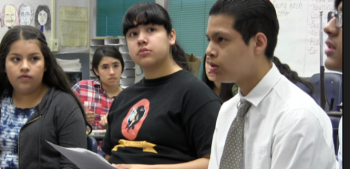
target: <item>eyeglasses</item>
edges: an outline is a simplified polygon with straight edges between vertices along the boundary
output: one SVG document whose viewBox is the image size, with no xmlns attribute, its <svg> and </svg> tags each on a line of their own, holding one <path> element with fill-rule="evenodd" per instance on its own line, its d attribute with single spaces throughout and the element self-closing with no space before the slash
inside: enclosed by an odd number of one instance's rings
<svg viewBox="0 0 350 169">
<path fill-rule="evenodd" d="M 329 22 L 334 16 L 336 19 L 336 26 L 337 28 L 341 28 L 342 26 L 342 11 L 338 12 L 334 11 L 330 11 L 329 13 L 328 11 L 327 21 Z"/>
</svg>

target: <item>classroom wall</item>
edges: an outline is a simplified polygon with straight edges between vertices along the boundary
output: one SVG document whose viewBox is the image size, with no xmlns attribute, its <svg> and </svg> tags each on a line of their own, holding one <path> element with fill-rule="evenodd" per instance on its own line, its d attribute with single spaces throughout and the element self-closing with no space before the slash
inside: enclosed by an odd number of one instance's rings
<svg viewBox="0 0 350 169">
<path fill-rule="evenodd" d="M 18 9 L 22 3 L 26 2 L 30 4 L 33 8 L 33 19 L 31 25 L 34 26 L 35 12 L 39 4 L 40 5 L 46 5 L 51 9 L 52 0 L 38 0 L 32 1 L 16 0 L 6 1 L 2 0 L 1 2 L 0 0 L 0 6 L 1 10 L 0 11 L 2 12 L 4 6 L 8 4 L 10 4 L 14 6 L 17 10 L 18 13 Z M 4 35 L 9 29 L 9 28 L 5 26 L 1 27 L 0 25 L 0 34 L 1 40 Z M 51 30 L 48 31 L 44 30 L 44 33 L 47 39 L 47 41 L 49 41 L 51 36 Z M 3 19 L 2 15 L 1 18 L 2 19 Z"/>
<path fill-rule="evenodd" d="M 334 10 L 334 0 L 271 0 L 275 7 L 280 27 L 278 38 L 278 42 L 275 50 L 275 54 L 283 63 L 287 63 L 292 69 L 298 72 L 299 76 L 304 77 L 311 77 L 312 75 L 320 72 L 320 66 L 323 65 L 327 57 L 324 51 L 327 47 L 325 43 L 328 37 L 326 33 L 324 33 L 323 28 L 327 21 L 327 16 L 328 12 Z M 320 12 L 322 12 L 322 25 L 321 25 Z M 335 72 L 329 70 L 325 68 L 325 72 Z"/>
<path fill-rule="evenodd" d="M 324 10 L 323 19 L 325 25 L 327 12 L 333 8 L 333 3 L 327 0 L 314 2 L 311 0 L 300 1 L 294 0 L 302 5 L 298 8 L 291 8 L 291 4 L 295 1 L 285 0 L 272 0 L 272 1 L 276 8 L 280 22 L 280 30 L 278 43 L 276 50 L 275 55 L 279 57 L 281 61 L 287 63 L 303 77 L 309 77 L 313 74 L 319 72 L 320 56 L 319 52 L 320 52 L 318 43 L 312 43 L 311 41 L 319 41 L 319 19 L 318 15 L 320 10 Z M 5 4 L 12 4 L 18 9 L 21 3 L 26 2 L 30 3 L 34 8 L 34 13 L 38 5 L 48 5 L 51 11 L 52 19 L 52 25 L 51 30 L 43 30 L 49 44 L 52 39 L 59 39 L 60 31 L 59 10 L 61 6 L 85 7 L 88 11 L 88 41 L 86 46 L 80 47 L 67 47 L 61 46 L 59 41 L 59 51 L 54 54 L 89 53 L 89 39 L 96 36 L 96 4 L 97 0 L 33 0 L 29 1 L 21 0 L 13 0 L 9 1 L 0 1 L 1 10 Z M 169 10 L 169 0 L 155 0 L 155 2 Z M 4 35 L 9 28 L 5 27 L 0 27 L 0 38 Z M 323 34 L 323 42 L 326 40 L 327 36 Z M 311 55 L 309 48 L 313 48 L 314 48 Z M 327 57 L 323 54 L 323 61 Z M 294 52 L 287 52 L 288 49 Z M 287 22 L 289 26 L 285 26 Z M 34 20 L 31 25 L 34 25 Z"/>
<path fill-rule="evenodd" d="M 89 63 L 90 65 L 89 59 L 85 59 L 88 58 L 89 58 L 89 53 L 55 53 L 55 55 L 57 58 L 64 59 L 80 59 L 81 66 L 82 66 L 81 70 L 82 74 L 82 80 L 88 80 L 89 78 Z"/>
<path fill-rule="evenodd" d="M 59 19 L 59 9 L 62 5 L 63 6 L 86 7 L 88 11 L 89 18 L 90 18 L 93 13 L 90 12 L 90 4 L 91 2 L 95 2 L 97 0 L 73 0 L 75 1 L 69 0 L 29 0 L 31 1 L 25 0 L 13 0 L 9 1 L 0 1 L 0 5 L 1 11 L 6 4 L 9 4 L 14 5 L 18 12 L 18 9 L 22 3 L 26 2 L 30 4 L 34 9 L 34 16 L 38 5 L 46 5 L 49 7 L 51 14 L 51 30 L 45 30 L 44 28 L 44 34 L 48 43 L 50 44 L 51 43 L 51 39 L 59 39 L 60 30 L 59 29 L 60 24 Z M 54 53 L 88 53 L 88 52 L 89 47 L 88 42 L 86 46 L 80 47 L 65 47 L 61 46 L 59 41 L 59 51 Z M 9 28 L 5 26 L 2 27 L 0 27 L 0 37 L 2 38 Z M 89 29 L 96 27 L 94 26 L 89 24 L 93 24 L 94 23 L 89 20 L 87 30 L 88 28 L 88 32 L 94 31 Z M 34 26 L 34 21 L 33 19 L 31 25 Z M 90 39 L 90 33 L 89 33 L 87 39 Z"/>
<path fill-rule="evenodd" d="M 90 6 L 90 0 L 52 0 L 54 1 L 56 12 L 55 10 L 56 16 L 56 23 L 55 21 L 56 34 L 55 32 L 56 39 L 59 39 L 60 30 L 59 29 L 59 8 L 62 6 L 67 6 L 82 7 L 86 7 L 88 10 L 88 18 L 90 18 L 91 17 Z M 90 34 L 88 34 L 88 42 L 86 46 L 82 47 L 64 47 L 60 45 L 58 54 L 59 53 L 61 54 L 64 53 L 88 53 L 89 49 L 89 44 Z M 88 24 L 88 32 L 90 32 L 91 26 L 90 24 L 91 20 L 92 19 L 89 19 Z M 96 0 L 91 0 L 91 1 L 95 1 Z"/>
<path fill-rule="evenodd" d="M 155 2 L 162 6 L 168 11 L 169 11 L 169 0 L 155 0 Z"/>
<path fill-rule="evenodd" d="M 35 11 L 38 5 L 45 5 L 49 6 L 51 12 L 52 22 L 51 26 L 51 30 L 48 31 L 44 30 L 44 34 L 46 38 L 48 43 L 50 43 L 51 39 L 56 39 L 61 40 L 59 39 L 60 31 L 59 10 L 61 6 L 85 7 L 87 8 L 89 21 L 88 22 L 88 40 L 93 37 L 96 37 L 96 4 L 97 0 L 73 0 L 75 1 L 69 0 L 32 0 L 28 1 L 24 0 L 13 0 L 9 1 L 0 1 L 1 10 L 5 4 L 11 4 L 15 6 L 17 10 L 22 3 L 26 2 L 32 5 Z M 88 53 L 89 49 L 89 43 L 83 47 L 67 47 L 61 46 L 59 40 L 59 51 L 55 54 L 76 53 Z M 157 3 L 163 6 L 168 9 L 168 0 L 156 0 L 156 4 Z M 0 38 L 7 32 L 8 28 L 4 26 L 5 27 L 0 27 Z M 32 21 L 32 26 L 34 26 L 34 21 Z"/>
</svg>

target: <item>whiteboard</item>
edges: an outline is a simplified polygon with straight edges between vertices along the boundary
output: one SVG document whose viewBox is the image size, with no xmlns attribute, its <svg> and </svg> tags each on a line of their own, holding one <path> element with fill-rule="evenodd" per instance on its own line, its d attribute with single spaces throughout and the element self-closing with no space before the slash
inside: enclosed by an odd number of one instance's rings
<svg viewBox="0 0 350 169">
<path fill-rule="evenodd" d="M 51 17 L 53 17 L 51 7 L 52 9 L 52 1 L 50 0 L 10 0 L 12 1 L 6 0 L 8 1 L 1 0 L 0 3 L 0 8 L 2 12 L 4 6 L 9 4 L 14 6 L 17 10 L 17 12 L 18 12 L 20 5 L 25 2 L 30 4 L 33 8 L 34 15 L 30 25 L 34 26 L 35 12 L 38 6 L 41 5 L 47 5 L 49 8 L 51 13 Z M 4 26 L 0 26 L 0 35 L 1 39 L 9 29 L 8 27 Z M 47 42 L 51 41 L 50 40 L 51 34 L 51 30 L 45 30 L 44 28 L 44 34 L 46 38 Z M 0 14 L 2 20 L 3 19 L 1 15 Z"/>
<path fill-rule="evenodd" d="M 321 43 L 323 44 L 322 57 L 323 55 L 322 66 L 327 56 L 323 53 L 326 48 L 325 42 L 328 36 L 323 31 L 323 27 L 327 22 L 327 13 L 334 10 L 334 0 L 271 0 L 275 7 L 280 26 L 277 44 L 274 55 L 280 59 L 282 63 L 287 63 L 291 68 L 291 69 L 296 71 L 300 77 L 311 77 L 312 75 L 320 72 L 321 57 L 320 56 L 320 32 L 322 32 L 323 40 Z M 322 22 L 322 30 L 320 27 L 320 11 L 323 11 Z M 326 69 L 325 72 L 332 72 Z"/>
</svg>

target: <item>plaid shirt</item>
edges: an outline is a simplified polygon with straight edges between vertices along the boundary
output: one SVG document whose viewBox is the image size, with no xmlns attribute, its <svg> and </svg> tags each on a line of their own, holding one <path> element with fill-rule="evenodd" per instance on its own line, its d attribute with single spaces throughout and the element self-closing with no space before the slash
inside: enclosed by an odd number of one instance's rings
<svg viewBox="0 0 350 169">
<path fill-rule="evenodd" d="M 75 93 L 80 100 L 86 110 L 87 106 L 91 109 L 91 111 L 95 112 L 95 120 L 93 124 L 92 125 L 93 129 L 102 129 L 102 128 L 99 123 L 103 115 L 108 114 L 109 110 L 110 107 L 114 99 L 114 97 L 109 97 L 105 91 L 103 89 L 101 83 L 98 79 L 94 80 L 83 80 L 79 82 L 72 87 L 73 92 Z"/>
</svg>

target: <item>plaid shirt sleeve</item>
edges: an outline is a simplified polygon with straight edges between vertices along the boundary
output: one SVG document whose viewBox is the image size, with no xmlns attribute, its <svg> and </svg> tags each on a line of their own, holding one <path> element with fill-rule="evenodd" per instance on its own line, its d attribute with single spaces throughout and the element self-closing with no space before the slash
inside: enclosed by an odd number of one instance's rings
<svg viewBox="0 0 350 169">
<path fill-rule="evenodd" d="M 100 81 L 96 80 L 82 80 L 73 86 L 72 89 L 79 99 L 84 107 L 85 108 L 89 107 L 88 108 L 95 113 L 95 121 L 92 125 L 93 129 L 102 129 L 102 128 L 99 123 L 101 119 L 101 117 L 107 114 L 108 114 L 110 106 L 114 99 L 113 97 L 109 97 L 104 91 L 101 87 Z"/>
<path fill-rule="evenodd" d="M 71 88 L 72 90 L 79 99 L 80 86 L 79 82 L 77 83 Z"/>
</svg>

